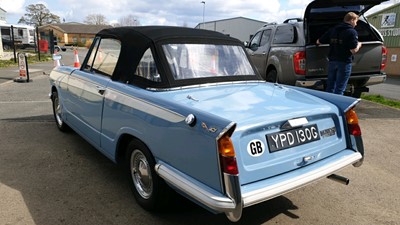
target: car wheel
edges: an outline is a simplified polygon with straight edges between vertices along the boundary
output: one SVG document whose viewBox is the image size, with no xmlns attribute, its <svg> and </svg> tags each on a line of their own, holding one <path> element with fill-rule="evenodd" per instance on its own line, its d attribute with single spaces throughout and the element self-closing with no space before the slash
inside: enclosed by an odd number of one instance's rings
<svg viewBox="0 0 400 225">
<path fill-rule="evenodd" d="M 276 83 L 274 82 L 278 82 L 277 75 L 277 71 L 273 69 L 274 70 L 271 70 L 268 72 L 266 77 L 266 81 Z"/>
<path fill-rule="evenodd" d="M 138 204 L 145 209 L 149 211 L 158 211 L 167 207 L 168 201 L 171 194 L 171 190 L 164 180 L 157 175 L 155 171 L 155 160 L 147 147 L 141 142 L 135 139 L 130 142 L 127 147 L 126 156 L 127 161 L 126 165 L 128 169 L 131 182 L 131 188 Z"/>
<path fill-rule="evenodd" d="M 56 91 L 55 90 L 52 94 L 52 101 L 54 118 L 57 126 L 59 130 L 63 131 L 63 132 L 68 130 L 69 128 L 67 124 L 65 124 L 62 118 L 62 112 L 61 105 L 59 99 L 58 92 Z"/>
<path fill-rule="evenodd" d="M 362 92 L 357 90 L 355 91 L 351 94 L 352 97 L 357 98 L 361 98 Z"/>
</svg>

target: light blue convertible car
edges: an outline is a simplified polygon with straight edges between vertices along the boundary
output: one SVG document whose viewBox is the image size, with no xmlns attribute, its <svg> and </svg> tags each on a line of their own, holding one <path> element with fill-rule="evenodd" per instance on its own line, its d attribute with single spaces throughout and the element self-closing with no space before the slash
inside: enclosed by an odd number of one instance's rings
<svg viewBox="0 0 400 225">
<path fill-rule="evenodd" d="M 230 221 L 239 221 L 244 208 L 276 197 L 326 177 L 345 183 L 349 180 L 333 173 L 349 165 L 359 166 L 362 162 L 364 153 L 360 129 L 354 107 L 360 100 L 312 90 L 291 87 L 263 81 L 250 61 L 244 47 L 240 41 L 216 32 L 197 29 L 157 26 L 142 27 L 127 27 L 106 29 L 98 33 L 81 67 L 58 66 L 50 73 L 51 96 L 56 124 L 62 132 L 71 128 L 114 162 L 123 164 L 129 172 L 134 196 L 138 203 L 147 210 L 159 210 L 166 207 L 172 189 L 214 213 L 225 213 Z"/>
</svg>

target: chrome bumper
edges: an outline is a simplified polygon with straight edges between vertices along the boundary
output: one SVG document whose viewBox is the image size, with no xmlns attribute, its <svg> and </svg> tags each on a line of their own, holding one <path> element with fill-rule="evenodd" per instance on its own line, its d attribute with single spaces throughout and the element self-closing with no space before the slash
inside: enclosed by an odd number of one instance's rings
<svg viewBox="0 0 400 225">
<path fill-rule="evenodd" d="M 223 212 L 227 215 L 228 219 L 234 222 L 241 218 L 243 208 L 268 200 L 299 188 L 319 179 L 325 178 L 346 166 L 350 165 L 358 161 L 362 158 L 361 154 L 352 150 L 345 150 L 337 154 L 328 158 L 307 166 L 294 171 L 248 185 L 240 186 L 239 177 L 230 175 L 224 174 L 224 178 L 226 195 L 222 194 L 215 190 L 210 188 L 203 184 L 178 171 L 169 165 L 163 162 L 156 164 L 155 169 L 159 176 L 163 178 L 164 180 L 196 201 L 212 210 L 219 212 Z"/>
<path fill-rule="evenodd" d="M 368 86 L 382 83 L 386 81 L 386 77 L 388 77 L 384 74 L 380 74 L 382 75 L 378 75 L 370 76 L 369 75 L 363 76 L 354 76 L 350 77 L 350 80 L 366 80 L 364 86 Z M 323 85 L 326 79 L 325 77 L 325 79 L 305 80 L 297 80 L 295 84 L 295 86 L 303 87 L 308 88 L 317 88 Z"/>
<path fill-rule="evenodd" d="M 386 81 L 386 77 L 388 76 L 384 75 L 380 75 L 378 76 L 374 76 L 369 78 L 365 85 L 366 86 L 378 84 L 382 83 Z"/>
</svg>

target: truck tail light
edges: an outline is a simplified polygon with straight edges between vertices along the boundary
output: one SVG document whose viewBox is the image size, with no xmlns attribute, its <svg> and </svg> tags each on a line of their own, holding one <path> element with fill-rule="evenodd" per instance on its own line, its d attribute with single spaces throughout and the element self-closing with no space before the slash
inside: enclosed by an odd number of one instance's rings
<svg viewBox="0 0 400 225">
<path fill-rule="evenodd" d="M 382 72 L 385 69 L 387 61 L 387 55 L 388 51 L 386 47 L 384 46 L 382 46 L 382 57 L 380 69 Z"/>
<path fill-rule="evenodd" d="M 225 133 L 225 135 L 221 137 L 218 141 L 218 147 L 220 160 L 222 171 L 228 174 L 235 175 L 239 174 L 238 173 L 238 169 L 237 164 L 236 157 L 233 144 L 229 135 Z"/>
<path fill-rule="evenodd" d="M 305 75 L 306 60 L 305 56 L 306 57 L 305 51 L 299 51 L 301 52 L 296 52 L 293 56 L 293 60 L 295 73 L 301 75 Z"/>
<path fill-rule="evenodd" d="M 358 118 L 356 112 L 352 109 L 350 109 L 350 110 L 346 112 L 346 117 L 348 128 L 350 134 L 356 136 L 361 136 L 361 129 L 359 125 Z"/>
</svg>

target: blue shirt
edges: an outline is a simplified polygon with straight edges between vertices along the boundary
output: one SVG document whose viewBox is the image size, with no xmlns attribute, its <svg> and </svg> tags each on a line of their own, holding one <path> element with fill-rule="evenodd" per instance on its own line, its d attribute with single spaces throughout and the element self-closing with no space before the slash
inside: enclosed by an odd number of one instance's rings
<svg viewBox="0 0 400 225">
<path fill-rule="evenodd" d="M 339 61 L 348 63 L 352 63 L 353 57 L 351 50 L 356 48 L 358 43 L 358 34 L 356 30 L 348 23 L 343 22 L 328 31 L 323 35 L 319 39 L 320 43 L 326 44 L 330 44 L 330 49 L 328 59 L 329 57 L 329 61 Z"/>
</svg>

